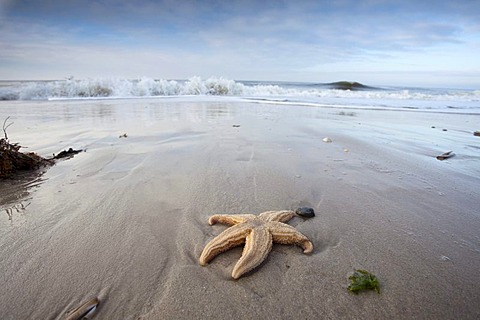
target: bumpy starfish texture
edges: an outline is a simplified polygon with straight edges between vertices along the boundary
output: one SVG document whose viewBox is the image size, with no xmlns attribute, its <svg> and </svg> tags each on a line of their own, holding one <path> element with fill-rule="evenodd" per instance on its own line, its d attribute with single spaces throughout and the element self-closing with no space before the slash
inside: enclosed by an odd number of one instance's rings
<svg viewBox="0 0 480 320">
<path fill-rule="evenodd" d="M 209 225 L 219 223 L 231 226 L 208 243 L 205 247 L 199 259 L 200 265 L 205 265 L 219 254 L 237 246 L 245 244 L 241 257 L 234 267 L 232 274 L 233 279 L 237 279 L 262 263 L 268 255 L 272 248 L 273 243 L 286 244 L 294 244 L 300 246 L 306 254 L 313 252 L 313 244 L 308 238 L 299 232 L 293 227 L 285 223 L 289 221 L 295 215 L 294 211 L 269 211 L 261 213 L 257 216 L 252 214 L 222 215 L 214 215 L 209 218 Z"/>
</svg>

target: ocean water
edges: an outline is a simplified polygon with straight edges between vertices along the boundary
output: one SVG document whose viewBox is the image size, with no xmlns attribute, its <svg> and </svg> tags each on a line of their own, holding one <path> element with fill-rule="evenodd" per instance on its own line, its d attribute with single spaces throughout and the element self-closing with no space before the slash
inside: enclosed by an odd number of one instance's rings
<svg viewBox="0 0 480 320">
<path fill-rule="evenodd" d="M 480 114 L 480 90 L 456 89 L 419 88 L 411 87 L 371 86 L 353 82 L 317 83 L 295 82 L 253 81 L 236 81 L 223 78 L 213 78 L 203 79 L 199 77 L 193 77 L 187 80 L 168 80 L 147 78 L 133 79 L 94 79 L 78 80 L 72 79 L 52 81 L 0 81 L 0 100 L 6 101 L 19 100 L 104 99 L 144 98 L 186 96 L 219 96 L 265 103 L 350 108 L 391 109 L 428 110 L 436 112 L 448 112 Z"/>
</svg>

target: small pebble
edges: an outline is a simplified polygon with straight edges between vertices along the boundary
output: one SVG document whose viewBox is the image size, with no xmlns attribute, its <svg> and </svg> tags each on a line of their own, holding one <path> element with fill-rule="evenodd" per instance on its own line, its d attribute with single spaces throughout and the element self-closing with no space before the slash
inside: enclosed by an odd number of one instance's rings
<svg viewBox="0 0 480 320">
<path fill-rule="evenodd" d="M 311 218 L 315 216 L 314 209 L 309 207 L 300 207 L 295 210 L 295 213 L 300 216 L 307 218 Z"/>
<path fill-rule="evenodd" d="M 322 139 L 323 142 L 330 143 L 332 142 L 332 139 L 328 137 L 326 137 Z"/>
<path fill-rule="evenodd" d="M 441 255 L 440 260 L 445 261 L 452 261 L 452 259 L 446 256 L 442 256 Z"/>
</svg>

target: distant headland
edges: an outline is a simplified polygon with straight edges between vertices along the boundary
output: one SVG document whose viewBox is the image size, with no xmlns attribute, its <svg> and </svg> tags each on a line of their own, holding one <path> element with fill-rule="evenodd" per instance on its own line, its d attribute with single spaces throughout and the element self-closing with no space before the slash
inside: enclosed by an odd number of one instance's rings
<svg viewBox="0 0 480 320">
<path fill-rule="evenodd" d="M 367 86 L 358 82 L 344 81 L 337 81 L 339 82 L 326 83 L 325 85 L 332 89 L 345 90 L 367 90 L 378 89 L 370 86 Z"/>
</svg>

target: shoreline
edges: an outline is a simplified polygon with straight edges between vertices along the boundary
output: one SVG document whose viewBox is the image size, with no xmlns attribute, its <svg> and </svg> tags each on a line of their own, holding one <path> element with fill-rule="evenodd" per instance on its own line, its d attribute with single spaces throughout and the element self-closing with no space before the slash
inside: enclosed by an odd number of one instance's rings
<svg viewBox="0 0 480 320">
<path fill-rule="evenodd" d="M 479 115 L 355 109 L 336 109 L 225 101 L 151 100 L 17 102 L 0 104 L 0 119 L 10 115 L 15 123 L 8 131 L 10 140 L 44 156 L 69 147 L 87 150 L 72 159 L 60 162 L 42 175 L 40 184 L 26 190 L 30 205 L 10 221 L 5 213 L 0 219 L 0 248 L 2 281 L 0 311 L 2 318 L 56 318 L 91 297 L 99 297 L 98 318 L 151 319 L 181 319 L 195 316 L 215 318 L 233 317 L 322 318 L 419 318 L 474 319 L 480 316 L 476 284 L 479 280 L 480 250 L 478 202 L 480 198 L 479 139 L 468 132 L 478 131 Z M 241 253 L 240 247 L 221 254 L 205 267 L 199 266 L 198 259 L 204 246 L 226 227 L 207 225 L 208 217 L 213 214 L 256 213 L 271 210 L 293 209 L 301 205 L 315 208 L 316 218 L 306 220 L 296 217 L 290 223 L 314 243 L 314 253 L 307 257 L 298 247 L 275 245 L 263 264 L 237 281 L 231 280 L 230 274 Z M 347 292 L 348 276 L 355 269 L 367 269 L 380 279 L 381 295 L 369 291 L 356 296 Z M 456 153 L 455 157 L 440 162 L 434 157 L 451 149 Z M 325 137 L 332 138 L 332 143 L 322 142 Z"/>
</svg>

